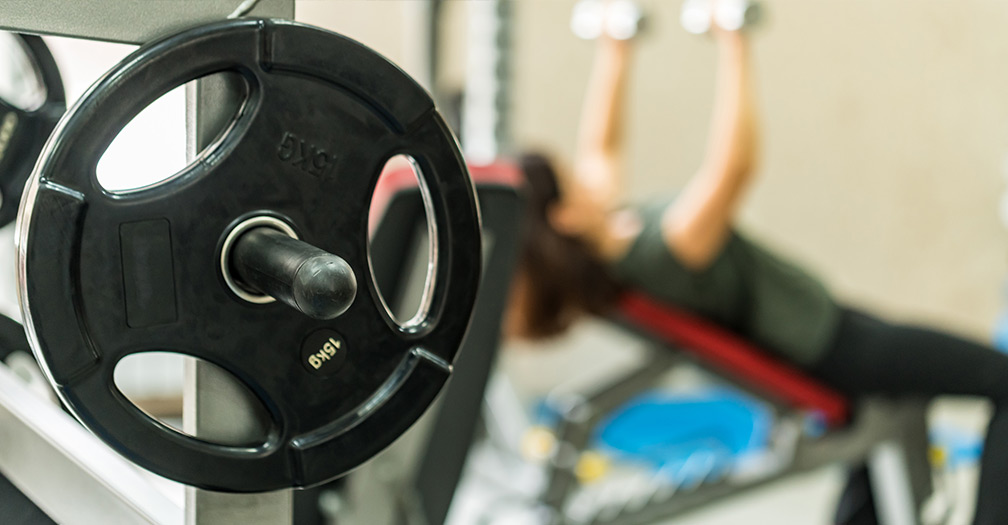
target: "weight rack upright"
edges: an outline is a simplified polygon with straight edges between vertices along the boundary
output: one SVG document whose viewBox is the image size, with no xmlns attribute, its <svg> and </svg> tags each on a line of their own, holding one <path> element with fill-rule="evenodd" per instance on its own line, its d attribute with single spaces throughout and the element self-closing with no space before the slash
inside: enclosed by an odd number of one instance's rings
<svg viewBox="0 0 1008 525">
<path fill-rule="evenodd" d="M 292 490 L 259 494 L 225 494 L 187 487 L 184 508 L 157 488 L 130 463 L 117 455 L 56 406 L 46 404 L 25 388 L 13 374 L 0 365 L 0 471 L 57 522 L 158 523 L 198 525 L 216 523 L 275 524 L 292 523 Z M 60 36 L 139 45 L 161 36 L 193 26 L 223 19 L 239 11 L 252 16 L 294 19 L 294 0 L 160 0 L 155 2 L 47 0 L 35 2 L 0 0 L 0 29 L 17 32 Z M 246 405 L 243 392 L 232 392 L 213 370 L 195 363 L 185 371 L 184 400 L 184 427 L 186 432 L 203 437 L 239 438 L 260 426 L 250 413 L 234 408 Z M 187 150 L 190 158 L 216 137 L 230 101 L 240 100 L 236 90 L 215 78 L 199 80 L 186 91 Z"/>
</svg>

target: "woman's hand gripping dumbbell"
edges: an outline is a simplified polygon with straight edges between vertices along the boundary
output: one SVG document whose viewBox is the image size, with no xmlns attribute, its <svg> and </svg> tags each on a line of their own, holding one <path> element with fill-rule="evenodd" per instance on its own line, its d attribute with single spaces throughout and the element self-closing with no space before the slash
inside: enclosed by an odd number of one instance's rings
<svg viewBox="0 0 1008 525">
<path fill-rule="evenodd" d="M 686 31 L 695 34 L 706 34 L 715 26 L 726 31 L 739 31 L 750 28 L 759 23 L 762 12 L 761 5 L 750 0 L 684 0 L 680 15 L 680 23 Z"/>
<path fill-rule="evenodd" d="M 638 35 L 645 25 L 646 17 L 643 11 L 637 3 L 631 0 L 582 0 L 575 5 L 570 22 L 572 32 L 581 39 L 594 40 L 604 35 L 615 40 L 629 40 Z"/>
</svg>

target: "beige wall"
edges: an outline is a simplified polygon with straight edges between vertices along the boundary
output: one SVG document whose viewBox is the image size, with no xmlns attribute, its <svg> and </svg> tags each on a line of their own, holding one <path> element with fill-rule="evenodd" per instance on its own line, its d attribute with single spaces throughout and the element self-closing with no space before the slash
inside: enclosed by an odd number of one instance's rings
<svg viewBox="0 0 1008 525">
<path fill-rule="evenodd" d="M 764 144 L 761 178 L 742 215 L 746 229 L 807 262 L 826 278 L 840 296 L 903 318 L 932 320 L 986 336 L 999 309 L 1001 284 L 1007 271 L 1005 233 L 997 218 L 997 203 L 1003 188 L 1002 165 L 1008 151 L 1008 35 L 1008 4 L 994 1 L 834 0 L 766 2 L 768 20 L 752 39 Z M 703 152 L 713 79 L 713 49 L 709 40 L 688 35 L 678 27 L 678 2 L 658 0 L 645 3 L 653 15 L 652 31 L 640 41 L 632 82 L 628 134 L 632 193 L 638 196 L 672 190 L 693 172 Z M 569 156 L 592 47 L 571 37 L 565 27 L 573 1 L 525 1 L 520 3 L 515 106 L 518 137 L 526 144 L 545 144 Z"/>
<path fill-rule="evenodd" d="M 997 0 L 767 0 L 768 21 L 752 38 L 764 143 L 761 177 L 743 212 L 743 224 L 752 233 L 809 263 L 841 296 L 898 317 L 935 321 L 982 336 L 988 334 L 999 307 L 1002 283 L 1007 273 L 1005 231 L 997 219 L 997 204 L 1003 189 L 1003 166 L 1008 147 L 1008 3 Z M 703 151 L 713 83 L 713 48 L 707 38 L 690 36 L 678 27 L 678 1 L 652 0 L 643 2 L 652 14 L 651 31 L 641 39 L 633 73 L 628 129 L 632 194 L 638 197 L 676 189 L 695 169 Z M 545 146 L 565 156 L 570 153 L 592 46 L 571 36 L 566 26 L 574 0 L 520 0 L 516 3 L 513 122 L 519 144 Z M 398 60 L 410 61 L 404 30 L 411 22 L 407 2 L 307 1 L 298 3 L 298 18 L 346 32 Z M 464 2 L 452 2 L 452 43 L 463 42 Z M 449 56 L 465 59 L 455 43 Z"/>
</svg>

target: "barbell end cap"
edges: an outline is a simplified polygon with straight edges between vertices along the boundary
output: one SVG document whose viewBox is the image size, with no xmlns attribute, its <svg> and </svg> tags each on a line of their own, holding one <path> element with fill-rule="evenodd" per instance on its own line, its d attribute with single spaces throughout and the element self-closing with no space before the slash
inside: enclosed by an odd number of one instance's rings
<svg viewBox="0 0 1008 525">
<path fill-rule="evenodd" d="M 295 275 L 292 285 L 292 294 L 298 310 L 315 319 L 326 320 L 336 318 L 347 311 L 355 299 L 357 290 L 356 279 L 352 269 L 342 258 L 329 254 L 312 257 L 303 263 Z"/>
<path fill-rule="evenodd" d="M 290 236 L 286 233 L 269 226 L 254 227 L 241 234 L 234 243 L 231 253 L 226 254 L 232 264 L 240 285 L 248 291 L 269 296 L 313 318 L 323 320 L 332 319 L 344 313 L 354 301 L 358 287 L 356 277 L 350 265 L 340 257 Z"/>
</svg>

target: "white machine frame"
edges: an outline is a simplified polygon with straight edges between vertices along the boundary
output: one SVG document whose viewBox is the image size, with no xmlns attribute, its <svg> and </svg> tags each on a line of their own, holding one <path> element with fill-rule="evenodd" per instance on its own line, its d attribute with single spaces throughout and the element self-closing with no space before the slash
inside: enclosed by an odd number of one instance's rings
<svg viewBox="0 0 1008 525">
<path fill-rule="evenodd" d="M 156 478 L 141 473 L 138 468 L 116 454 L 58 408 L 30 393 L 5 366 L 0 366 L 0 471 L 41 509 L 60 523 L 104 523 L 209 524 L 213 523 L 274 524 L 292 523 L 292 490 L 260 494 L 224 494 L 187 487 L 184 507 L 156 486 Z M 0 30 L 135 44 L 140 44 L 170 33 L 237 14 L 294 19 L 294 0 L 165 0 L 138 2 L 131 0 L 106 0 L 87 2 L 71 0 L 46 0 L 35 2 L 0 0 Z M 184 428 L 191 434 L 208 437 L 239 437 L 261 426 L 250 414 L 234 408 L 243 406 L 243 393 L 234 391 L 212 370 L 196 363 L 186 370 L 184 393 Z M 216 137 L 222 119 L 231 116 L 221 110 L 240 95 L 238 91 L 213 78 L 199 81 L 186 92 L 187 142 L 190 156 Z"/>
</svg>

